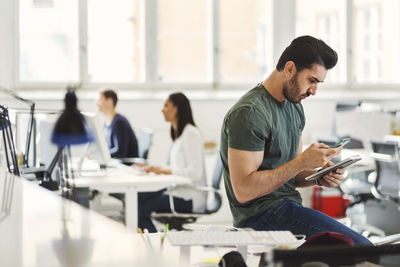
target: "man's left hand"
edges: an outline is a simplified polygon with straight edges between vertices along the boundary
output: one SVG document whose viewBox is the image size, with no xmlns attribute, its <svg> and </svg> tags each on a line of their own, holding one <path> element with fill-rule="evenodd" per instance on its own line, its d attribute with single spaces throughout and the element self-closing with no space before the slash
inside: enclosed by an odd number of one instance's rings
<svg viewBox="0 0 400 267">
<path fill-rule="evenodd" d="M 334 171 L 332 171 L 322 177 L 319 181 L 320 185 L 322 186 L 334 188 L 334 187 L 338 187 L 343 180 L 345 179 L 344 176 L 344 172 L 345 172 L 343 168 L 339 168 Z M 327 163 L 323 168 L 326 168 L 330 166 L 335 165 L 331 161 Z"/>
</svg>

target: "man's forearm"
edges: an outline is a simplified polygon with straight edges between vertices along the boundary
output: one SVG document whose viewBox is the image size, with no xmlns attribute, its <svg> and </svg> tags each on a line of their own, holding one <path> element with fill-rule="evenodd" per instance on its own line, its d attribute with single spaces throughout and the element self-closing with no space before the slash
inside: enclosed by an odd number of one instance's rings
<svg viewBox="0 0 400 267">
<path fill-rule="evenodd" d="M 232 182 L 234 188 L 235 194 L 239 202 L 243 203 L 270 193 L 274 191 L 280 187 L 284 184 L 289 180 L 299 174 L 303 170 L 300 163 L 298 158 L 295 158 L 287 163 L 276 168 L 272 170 L 256 171 L 241 179 L 234 179 Z"/>
</svg>

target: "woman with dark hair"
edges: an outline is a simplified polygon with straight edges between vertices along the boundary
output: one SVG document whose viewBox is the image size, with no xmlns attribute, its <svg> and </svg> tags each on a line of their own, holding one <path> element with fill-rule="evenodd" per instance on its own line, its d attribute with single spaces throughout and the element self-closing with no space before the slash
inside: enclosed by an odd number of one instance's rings
<svg viewBox="0 0 400 267">
<path fill-rule="evenodd" d="M 207 182 L 205 170 L 203 146 L 203 142 L 201 134 L 194 122 L 191 109 L 190 102 L 184 94 L 180 93 L 173 93 L 167 99 L 162 110 L 165 120 L 171 124 L 170 133 L 173 141 L 170 153 L 170 164 L 168 168 L 163 168 L 156 166 L 143 166 L 144 171 L 159 174 L 170 174 L 183 176 L 193 180 L 192 184 L 195 186 L 205 186 Z M 151 221 L 150 215 L 152 211 L 161 212 L 171 212 L 168 194 L 164 194 L 165 190 L 153 193 L 145 193 L 139 194 L 139 227 L 143 229 L 147 228 L 151 232 L 157 232 Z M 183 188 L 173 192 L 174 206 L 176 211 L 181 212 L 199 212 L 204 211 L 206 203 L 206 194 L 192 189 Z"/>
</svg>

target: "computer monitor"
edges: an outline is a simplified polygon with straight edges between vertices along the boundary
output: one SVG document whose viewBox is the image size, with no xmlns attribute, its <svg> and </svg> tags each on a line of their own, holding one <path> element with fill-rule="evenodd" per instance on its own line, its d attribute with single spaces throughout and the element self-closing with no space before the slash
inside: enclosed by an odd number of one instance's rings
<svg viewBox="0 0 400 267">
<path fill-rule="evenodd" d="M 94 113 L 89 113 L 83 112 L 85 119 L 89 128 L 93 134 L 94 138 L 93 142 L 89 144 L 88 155 L 90 159 L 95 160 L 99 163 L 101 168 L 105 168 L 111 160 L 111 156 L 107 145 L 104 133 L 103 125 L 101 123 L 99 116 Z"/>
<path fill-rule="evenodd" d="M 99 116 L 94 113 L 89 113 L 83 112 L 87 125 L 89 129 L 92 133 L 94 137 L 94 141 L 88 145 L 88 149 L 87 154 L 90 159 L 98 162 L 101 168 L 105 168 L 110 161 L 111 161 L 111 157 L 109 151 L 105 138 L 102 124 L 100 120 Z M 56 120 L 56 116 L 47 116 L 39 121 L 40 143 L 40 163 L 45 166 L 49 166 L 57 151 L 56 145 L 52 144 L 50 140 L 51 136 Z M 84 146 L 72 146 L 72 158 L 81 158 L 83 154 L 84 150 Z"/>
<path fill-rule="evenodd" d="M 51 135 L 53 131 L 56 120 L 59 114 L 55 115 L 49 115 L 38 115 L 37 121 L 39 132 L 38 130 L 39 142 L 39 149 L 38 153 L 40 165 L 47 167 L 49 166 L 57 152 L 57 146 L 51 142 Z"/>
</svg>

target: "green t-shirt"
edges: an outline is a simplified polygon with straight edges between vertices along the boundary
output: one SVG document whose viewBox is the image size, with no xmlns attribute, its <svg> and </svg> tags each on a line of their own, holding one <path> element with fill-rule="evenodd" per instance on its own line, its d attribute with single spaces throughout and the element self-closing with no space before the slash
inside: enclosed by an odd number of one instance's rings
<svg viewBox="0 0 400 267">
<path fill-rule="evenodd" d="M 228 147 L 240 150 L 251 151 L 264 151 L 264 157 L 261 165 L 258 170 L 269 170 L 274 169 L 282 165 L 295 158 L 299 146 L 299 142 L 305 123 L 305 118 L 303 108 L 300 103 L 296 104 L 289 101 L 279 102 L 271 96 L 261 83 L 253 89 L 246 93 L 229 111 L 225 116 L 221 132 L 221 146 L 220 151 L 223 163 L 223 170 L 226 190 L 234 220 L 234 226 L 241 227 L 246 220 L 251 217 L 262 213 L 276 203 L 285 199 L 296 201 L 301 203 L 302 199 L 295 187 L 294 179 L 293 178 L 272 193 L 263 196 L 249 201 L 245 203 L 238 202 L 234 194 L 230 178 L 228 166 Z"/>
</svg>

